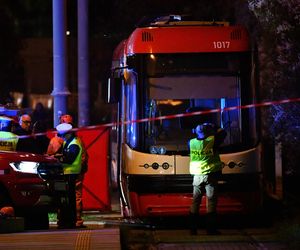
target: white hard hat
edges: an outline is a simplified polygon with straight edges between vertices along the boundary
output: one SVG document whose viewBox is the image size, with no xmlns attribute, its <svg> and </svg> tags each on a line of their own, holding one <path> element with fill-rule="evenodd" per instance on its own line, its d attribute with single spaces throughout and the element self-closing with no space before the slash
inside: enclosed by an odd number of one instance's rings
<svg viewBox="0 0 300 250">
<path fill-rule="evenodd" d="M 56 127 L 57 132 L 60 134 L 65 134 L 69 132 L 70 130 L 71 132 L 72 126 L 72 125 L 67 123 L 63 123 L 61 124 L 60 124 L 57 126 Z"/>
</svg>

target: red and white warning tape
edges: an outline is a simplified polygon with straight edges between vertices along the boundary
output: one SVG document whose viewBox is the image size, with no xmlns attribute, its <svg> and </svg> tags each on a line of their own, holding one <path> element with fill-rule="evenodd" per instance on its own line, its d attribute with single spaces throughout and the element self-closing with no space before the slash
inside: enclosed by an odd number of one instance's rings
<svg viewBox="0 0 300 250">
<path fill-rule="evenodd" d="M 162 116 L 147 118 L 140 119 L 134 120 L 130 120 L 122 122 L 115 122 L 96 125 L 77 128 L 72 129 L 72 131 L 87 130 L 91 130 L 101 128 L 105 128 L 109 127 L 118 126 L 124 124 L 124 125 L 132 123 L 140 123 L 152 121 L 171 119 L 183 117 L 194 116 L 202 115 L 211 113 L 215 113 L 227 111 L 230 111 L 238 109 L 246 109 L 270 106 L 291 103 L 300 102 L 300 98 L 289 98 L 291 99 L 286 99 L 275 101 L 270 101 L 258 103 L 243 105 L 230 107 L 213 109 L 202 111 L 198 111 L 186 113 L 182 113 L 178 114 Z M 46 134 L 44 133 L 39 133 L 34 135 L 36 135 L 37 136 Z M 28 136 L 20 136 L 20 138 L 23 138 Z M 57 131 L 53 131 L 54 134 Z"/>
<path fill-rule="evenodd" d="M 178 114 L 162 116 L 132 120 L 121 122 L 117 122 L 102 124 L 93 126 L 78 128 L 81 129 L 93 129 L 101 127 L 110 127 L 119 125 L 123 124 L 138 123 L 161 120 L 171 119 L 183 117 L 202 115 L 211 113 L 215 113 L 227 111 L 230 111 L 238 109 L 247 109 L 260 107 L 264 107 L 283 104 L 289 103 L 300 102 L 300 98 L 290 98 L 292 99 L 287 99 L 275 101 L 271 101 L 258 103 L 243 105 L 230 107 L 213 109 L 202 111 L 198 111 L 186 113 L 182 113 Z"/>
</svg>

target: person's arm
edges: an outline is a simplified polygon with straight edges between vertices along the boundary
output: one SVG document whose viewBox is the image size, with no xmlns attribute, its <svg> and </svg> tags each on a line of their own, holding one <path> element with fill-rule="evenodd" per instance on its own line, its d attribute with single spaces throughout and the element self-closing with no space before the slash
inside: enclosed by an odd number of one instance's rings
<svg viewBox="0 0 300 250">
<path fill-rule="evenodd" d="M 214 147 L 216 148 L 220 146 L 224 141 L 226 137 L 227 133 L 224 129 L 220 128 L 217 128 L 215 134 L 215 143 Z"/>
<path fill-rule="evenodd" d="M 57 136 L 54 136 L 50 141 L 48 146 L 46 154 L 50 155 L 61 154 L 63 142 L 63 139 Z"/>
</svg>

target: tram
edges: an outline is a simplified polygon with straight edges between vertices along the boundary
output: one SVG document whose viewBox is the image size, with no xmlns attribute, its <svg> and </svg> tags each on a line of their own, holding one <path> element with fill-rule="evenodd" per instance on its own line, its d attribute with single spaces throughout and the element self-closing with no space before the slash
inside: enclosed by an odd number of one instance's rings
<svg viewBox="0 0 300 250">
<path fill-rule="evenodd" d="M 199 123 L 211 122 L 226 130 L 227 136 L 220 150 L 223 164 L 222 177 L 219 183 L 220 195 L 217 209 L 219 213 L 248 213 L 260 209 L 262 202 L 262 185 L 261 154 L 258 115 L 256 108 L 240 108 L 245 105 L 256 103 L 256 66 L 248 32 L 244 27 L 223 22 L 207 22 L 188 20 L 182 16 L 170 15 L 142 21 L 127 39 L 122 41 L 114 51 L 111 74 L 108 83 L 108 100 L 115 108 L 112 114 L 115 118 L 111 132 L 110 160 L 119 186 L 122 212 L 125 217 L 144 217 L 182 215 L 187 215 L 192 201 L 192 177 L 189 172 L 189 160 L 188 141 L 195 136 L 192 131 Z M 199 211 L 205 210 L 206 202 L 204 197 Z"/>
</svg>

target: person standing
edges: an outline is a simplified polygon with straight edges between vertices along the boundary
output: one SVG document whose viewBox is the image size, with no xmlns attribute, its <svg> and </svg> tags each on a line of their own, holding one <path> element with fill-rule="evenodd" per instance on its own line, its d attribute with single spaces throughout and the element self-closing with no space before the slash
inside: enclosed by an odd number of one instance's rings
<svg viewBox="0 0 300 250">
<path fill-rule="evenodd" d="M 32 136 L 31 124 L 32 122 L 30 115 L 26 114 L 24 114 L 19 117 L 19 126 L 14 129 L 13 133 L 19 136 L 20 136 L 17 146 L 16 150 L 19 151 L 26 152 L 35 153 L 36 149 L 33 137 Z"/>
<path fill-rule="evenodd" d="M 64 139 L 62 150 L 62 155 L 59 159 L 63 166 L 65 178 L 68 183 L 68 202 L 62 206 L 58 214 L 58 226 L 61 228 L 72 228 L 76 227 L 76 205 L 75 184 L 76 180 L 81 172 L 82 162 L 82 147 L 80 139 L 76 135 L 72 130 L 72 125 L 67 123 L 61 123 L 56 127 L 58 134 Z"/>
<path fill-rule="evenodd" d="M 17 145 L 19 140 L 17 135 L 11 132 L 12 127 L 13 119 L 4 116 L 0 116 L 0 150 L 9 151 L 16 151 Z"/>
<path fill-rule="evenodd" d="M 53 155 L 61 153 L 63 142 L 64 142 L 63 138 L 61 138 L 59 134 L 57 134 L 53 137 L 52 137 L 49 143 L 47 150 L 47 154 L 49 155 Z M 65 114 L 67 115 L 62 115 L 60 118 L 60 124 L 65 123 L 71 124 L 73 127 L 73 119 L 71 115 L 69 115 Z"/>
<path fill-rule="evenodd" d="M 81 138 L 77 137 L 80 141 L 82 148 L 82 165 L 80 174 L 78 175 L 75 183 L 76 203 L 76 227 L 81 228 L 85 228 L 84 224 L 83 226 L 84 221 L 82 217 L 83 205 L 82 195 L 84 176 L 88 169 L 88 154 L 85 146 Z M 63 139 L 57 133 L 57 135 L 53 137 L 50 141 L 47 152 L 48 155 L 53 155 L 61 153 L 63 141 Z M 72 125 L 73 127 L 73 118 L 70 114 L 65 114 L 60 117 L 60 123 L 67 123 Z"/>
<path fill-rule="evenodd" d="M 217 129 L 212 123 L 205 123 L 197 126 L 195 130 L 197 137 L 189 141 L 190 157 L 190 172 L 193 176 L 193 200 L 190 208 L 191 230 L 192 235 L 197 235 L 197 224 L 199 213 L 199 209 L 203 195 L 206 194 L 207 200 L 207 207 L 206 224 L 207 234 L 214 235 L 221 233 L 217 230 L 216 219 L 217 196 L 218 180 L 221 175 L 222 165 L 218 151 L 218 148 L 224 140 L 226 136 L 226 132 L 222 129 Z"/>
<path fill-rule="evenodd" d="M 76 227 L 79 228 L 85 228 L 84 224 L 83 226 L 84 221 L 82 217 L 83 205 L 82 195 L 83 187 L 84 176 L 88 169 L 88 154 L 85 146 L 82 139 L 81 138 L 77 136 L 77 137 L 81 144 L 82 148 L 82 159 L 81 157 L 82 162 L 81 171 L 77 178 L 75 182 L 76 203 Z M 63 123 L 67 123 L 72 125 L 73 127 L 73 118 L 70 114 L 65 114 L 60 117 L 60 122 Z"/>
<path fill-rule="evenodd" d="M 31 127 L 32 119 L 31 121 L 31 116 L 27 114 L 24 114 L 19 117 L 19 125 L 13 132 L 18 135 L 31 135 L 32 132 Z"/>
</svg>

